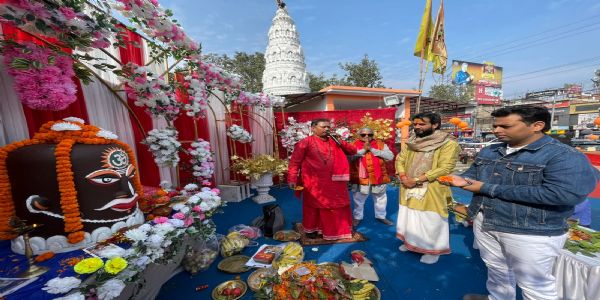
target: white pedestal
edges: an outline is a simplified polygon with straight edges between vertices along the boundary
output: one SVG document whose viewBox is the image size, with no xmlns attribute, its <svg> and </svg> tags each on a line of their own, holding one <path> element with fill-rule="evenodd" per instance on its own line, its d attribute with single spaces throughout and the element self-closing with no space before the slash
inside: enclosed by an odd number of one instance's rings
<svg viewBox="0 0 600 300">
<path fill-rule="evenodd" d="M 219 185 L 218 187 L 221 192 L 220 196 L 223 201 L 232 202 L 240 202 L 247 198 L 251 196 L 250 187 L 249 183 L 232 181 L 230 184 Z"/>
<path fill-rule="evenodd" d="M 258 180 L 252 179 L 252 185 L 256 188 L 258 195 L 252 198 L 254 202 L 259 204 L 263 204 L 276 201 L 274 197 L 268 194 L 270 188 L 273 184 L 272 177 L 273 179 L 272 173 L 266 173 L 261 176 Z"/>
</svg>

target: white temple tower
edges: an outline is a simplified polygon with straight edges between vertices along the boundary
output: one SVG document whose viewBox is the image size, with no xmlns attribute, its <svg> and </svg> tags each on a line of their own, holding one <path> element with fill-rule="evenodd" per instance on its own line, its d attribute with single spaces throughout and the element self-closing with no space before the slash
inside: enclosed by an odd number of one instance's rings
<svg viewBox="0 0 600 300">
<path fill-rule="evenodd" d="M 308 75 L 306 71 L 306 66 L 304 60 L 304 55 L 296 28 L 292 19 L 289 15 L 283 1 L 278 1 L 278 8 L 268 33 L 268 44 L 265 53 L 265 59 L 266 63 L 262 78 L 263 88 L 264 92 L 275 95 L 286 95 L 310 92 Z"/>
</svg>

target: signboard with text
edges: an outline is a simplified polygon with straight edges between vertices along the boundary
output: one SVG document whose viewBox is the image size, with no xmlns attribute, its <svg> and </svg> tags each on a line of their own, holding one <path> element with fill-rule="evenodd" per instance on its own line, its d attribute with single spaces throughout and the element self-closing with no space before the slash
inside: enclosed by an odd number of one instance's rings
<svg viewBox="0 0 600 300">
<path fill-rule="evenodd" d="M 476 85 L 474 91 L 474 95 L 475 99 L 478 104 L 491 105 L 500 105 L 501 103 L 502 90 L 497 87 L 480 85 Z"/>
</svg>

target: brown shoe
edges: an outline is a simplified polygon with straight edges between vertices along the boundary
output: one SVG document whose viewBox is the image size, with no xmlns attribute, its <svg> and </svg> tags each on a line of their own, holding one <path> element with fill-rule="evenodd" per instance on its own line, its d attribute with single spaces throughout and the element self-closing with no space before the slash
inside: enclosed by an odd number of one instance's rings
<svg viewBox="0 0 600 300">
<path fill-rule="evenodd" d="M 388 226 L 394 225 L 393 224 L 393 222 L 387 219 L 383 218 L 376 218 L 376 220 Z"/>
<path fill-rule="evenodd" d="M 489 299 L 487 295 L 475 294 L 467 294 L 463 296 L 463 300 L 487 300 Z"/>
<path fill-rule="evenodd" d="M 363 220 L 357 219 L 353 219 L 352 223 L 353 227 L 354 227 L 358 226 L 361 222 Z"/>
</svg>

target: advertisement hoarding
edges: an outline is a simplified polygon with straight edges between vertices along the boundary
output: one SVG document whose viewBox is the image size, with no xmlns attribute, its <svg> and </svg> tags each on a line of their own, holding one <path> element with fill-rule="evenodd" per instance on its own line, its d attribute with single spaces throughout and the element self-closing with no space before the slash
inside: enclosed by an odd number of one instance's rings
<svg viewBox="0 0 600 300">
<path fill-rule="evenodd" d="M 480 85 L 476 85 L 474 91 L 474 96 L 478 104 L 491 105 L 500 105 L 501 103 L 502 90 L 497 87 Z"/>
<path fill-rule="evenodd" d="M 486 62 L 482 64 L 457 60 L 453 60 L 451 77 L 452 79 L 452 83 L 457 85 L 470 84 L 501 87 L 502 83 L 502 68 L 497 66 L 490 62 Z"/>
</svg>

